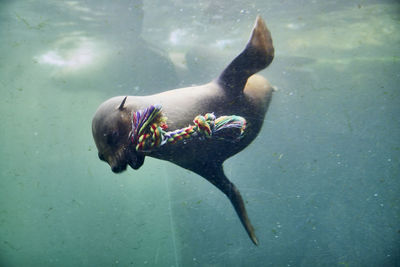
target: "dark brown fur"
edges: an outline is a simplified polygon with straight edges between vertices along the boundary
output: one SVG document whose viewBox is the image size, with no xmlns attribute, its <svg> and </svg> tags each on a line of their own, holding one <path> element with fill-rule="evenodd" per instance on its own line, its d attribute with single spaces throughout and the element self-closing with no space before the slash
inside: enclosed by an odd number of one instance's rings
<svg viewBox="0 0 400 267">
<path fill-rule="evenodd" d="M 259 244 L 249 219 L 241 196 L 235 185 L 228 180 L 224 173 L 222 165 L 225 160 L 243 149 L 253 141 L 261 129 L 268 106 L 272 96 L 272 86 L 261 76 L 253 74 L 267 67 L 272 61 L 274 54 L 274 50 L 270 33 L 262 19 L 258 17 L 249 41 L 243 52 L 233 60 L 217 79 L 205 85 L 172 90 L 149 96 L 128 96 L 125 103 L 121 103 L 125 97 L 121 96 L 112 98 L 100 105 L 93 119 L 92 126 L 93 136 L 99 152 L 99 157 L 110 165 L 113 171 L 117 173 L 125 170 L 128 164 L 134 169 L 138 169 L 143 163 L 145 156 L 149 156 L 169 161 L 200 175 L 209 181 L 227 195 L 234 207 L 241 221 L 254 244 Z M 150 152 L 137 152 L 129 141 L 128 135 L 131 130 L 131 113 L 155 104 L 161 104 L 163 113 L 168 119 L 167 123 L 171 131 L 191 125 L 195 116 L 213 112 L 217 117 L 225 115 L 238 115 L 244 117 L 247 122 L 247 126 L 244 137 L 239 142 L 233 143 L 221 140 L 202 140 L 194 139 L 186 143 L 182 142 L 172 145 L 167 145 Z"/>
</svg>

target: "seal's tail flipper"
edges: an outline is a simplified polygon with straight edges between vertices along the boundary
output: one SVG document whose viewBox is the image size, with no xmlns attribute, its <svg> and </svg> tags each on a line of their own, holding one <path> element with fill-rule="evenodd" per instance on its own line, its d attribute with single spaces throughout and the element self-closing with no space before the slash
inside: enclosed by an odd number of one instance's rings
<svg viewBox="0 0 400 267">
<path fill-rule="evenodd" d="M 253 226 L 252 226 L 247 214 L 244 202 L 239 191 L 236 187 L 225 175 L 223 169 L 222 164 L 211 164 L 211 166 L 207 166 L 201 173 L 201 175 L 214 185 L 225 194 L 230 200 L 235 209 L 235 210 L 241 221 L 250 238 L 255 245 L 258 245 L 258 241 L 255 234 Z"/>
<path fill-rule="evenodd" d="M 258 16 L 249 41 L 245 48 L 227 67 L 218 78 L 218 83 L 225 89 L 233 94 L 237 94 L 242 92 L 247 81 L 250 76 L 267 67 L 272 62 L 274 55 L 274 50 L 271 35 L 263 20 L 260 16 Z"/>
</svg>

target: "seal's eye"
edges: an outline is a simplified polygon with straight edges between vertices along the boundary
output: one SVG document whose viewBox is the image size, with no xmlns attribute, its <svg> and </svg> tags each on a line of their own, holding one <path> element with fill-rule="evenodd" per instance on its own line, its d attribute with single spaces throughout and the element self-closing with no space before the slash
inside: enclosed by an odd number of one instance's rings
<svg viewBox="0 0 400 267">
<path fill-rule="evenodd" d="M 113 145 L 117 144 L 119 139 L 119 133 L 118 131 L 114 131 L 109 135 L 107 135 L 107 144 L 112 146 Z"/>
</svg>

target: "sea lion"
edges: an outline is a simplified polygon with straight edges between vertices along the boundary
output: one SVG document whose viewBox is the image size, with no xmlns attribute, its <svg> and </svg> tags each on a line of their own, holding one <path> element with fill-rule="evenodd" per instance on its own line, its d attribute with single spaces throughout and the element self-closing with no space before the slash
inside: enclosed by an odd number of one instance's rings
<svg viewBox="0 0 400 267">
<path fill-rule="evenodd" d="M 235 209 L 252 242 L 257 245 L 258 243 L 253 227 L 250 222 L 240 193 L 233 183 L 228 180 L 223 170 L 223 161 L 242 150 L 252 142 L 258 134 L 261 128 L 272 96 L 273 88 L 266 79 L 256 73 L 265 68 L 273 61 L 274 51 L 271 35 L 262 18 L 258 16 L 246 47 L 225 69 L 218 78 L 204 85 L 171 90 L 154 95 L 144 96 L 120 96 L 111 98 L 100 105 L 94 116 L 92 123 L 92 132 L 98 151 L 99 158 L 109 164 L 113 172 L 119 173 L 125 170 L 128 164 L 134 169 L 140 168 L 144 162 L 145 155 L 171 162 L 196 173 L 213 184 L 229 198 Z M 162 106 L 162 114 L 167 118 L 165 122 L 170 130 L 179 129 L 189 125 L 197 115 L 213 112 L 216 116 L 233 115 L 240 116 L 246 120 L 246 128 L 243 136 L 240 140 L 235 142 L 213 138 L 193 138 L 187 142 L 178 142 L 146 151 L 137 150 L 134 142 L 133 115 L 155 104 Z"/>
</svg>

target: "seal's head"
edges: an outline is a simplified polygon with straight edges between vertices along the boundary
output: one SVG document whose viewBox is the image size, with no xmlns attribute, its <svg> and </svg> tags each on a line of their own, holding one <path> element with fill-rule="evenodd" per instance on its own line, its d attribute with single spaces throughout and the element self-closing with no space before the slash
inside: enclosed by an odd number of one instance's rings
<svg viewBox="0 0 400 267">
<path fill-rule="evenodd" d="M 130 135 L 132 129 L 131 122 L 131 118 L 130 110 L 125 105 L 126 97 L 121 101 L 122 97 L 115 97 L 101 104 L 96 112 L 92 122 L 92 132 L 98 151 L 99 158 L 109 164 L 113 172 L 118 173 L 124 171 L 128 163 L 133 169 L 137 169 L 141 167 L 144 161 L 144 155 L 136 151 L 134 146 L 131 142 Z"/>
</svg>

